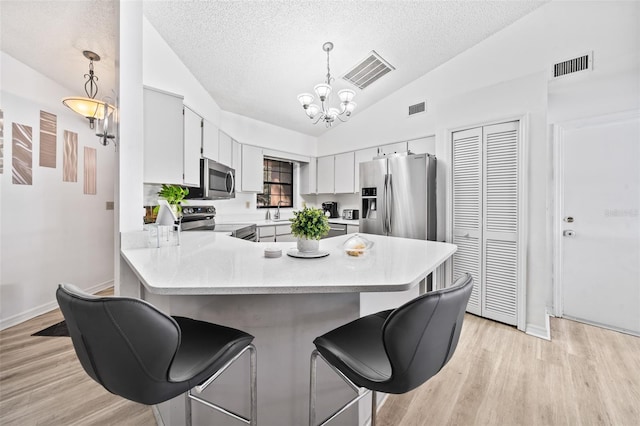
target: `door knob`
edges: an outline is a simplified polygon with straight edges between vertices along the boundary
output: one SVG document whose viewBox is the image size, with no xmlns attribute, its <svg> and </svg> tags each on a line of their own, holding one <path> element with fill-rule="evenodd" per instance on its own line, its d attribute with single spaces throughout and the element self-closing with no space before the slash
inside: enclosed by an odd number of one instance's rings
<svg viewBox="0 0 640 426">
<path fill-rule="evenodd" d="M 563 236 L 568 237 L 574 237 L 575 235 L 575 231 L 573 230 L 564 230 L 563 232 Z"/>
<path fill-rule="evenodd" d="M 570 223 L 574 222 L 574 218 L 570 216 L 568 216 L 564 218 L 564 221 L 568 223 Z"/>
</svg>

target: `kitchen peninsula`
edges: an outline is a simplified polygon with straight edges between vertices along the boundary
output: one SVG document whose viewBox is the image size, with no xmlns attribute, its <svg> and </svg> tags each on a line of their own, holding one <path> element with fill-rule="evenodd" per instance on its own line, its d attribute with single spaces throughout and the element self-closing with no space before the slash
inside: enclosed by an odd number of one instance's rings
<svg viewBox="0 0 640 426">
<path fill-rule="evenodd" d="M 327 258 L 301 259 L 287 256 L 287 250 L 296 246 L 293 242 L 271 243 L 254 243 L 211 232 L 182 232 L 181 245 L 147 249 L 145 232 L 123 234 L 121 254 L 132 270 L 122 273 L 121 290 L 122 295 L 138 295 L 169 314 L 186 316 L 238 328 L 254 335 L 258 356 L 258 423 L 267 426 L 306 424 L 308 414 L 309 358 L 315 337 L 372 311 L 391 308 L 417 295 L 417 284 L 453 254 L 457 247 L 446 243 L 366 235 L 374 244 L 372 249 L 362 257 L 348 256 L 342 249 L 342 243 L 352 235 L 347 235 L 321 240 L 319 249 L 329 251 Z M 205 392 L 204 398 L 219 402 L 241 413 L 247 413 L 248 406 L 248 368 L 240 361 Z M 328 369 L 319 368 L 319 418 L 348 400 L 353 392 Z M 181 397 L 157 406 L 164 424 L 182 424 L 184 405 Z M 199 404 L 193 404 L 194 424 L 215 424 L 220 421 L 219 414 Z M 335 424 L 362 425 L 367 419 L 366 408 L 360 413 L 354 408 Z M 362 303 L 362 298 L 372 293 L 384 293 L 380 306 Z M 264 247 L 282 248 L 283 256 L 274 259 L 264 257 Z"/>
</svg>

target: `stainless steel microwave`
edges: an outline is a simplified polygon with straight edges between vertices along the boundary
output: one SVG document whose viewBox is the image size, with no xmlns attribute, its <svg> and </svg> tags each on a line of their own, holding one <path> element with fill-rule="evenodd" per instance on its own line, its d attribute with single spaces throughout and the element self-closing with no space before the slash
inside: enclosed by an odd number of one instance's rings
<svg viewBox="0 0 640 426">
<path fill-rule="evenodd" d="M 189 187 L 190 191 L 187 198 L 194 199 L 224 199 L 235 198 L 235 169 L 205 158 L 200 160 L 200 188 Z"/>
</svg>

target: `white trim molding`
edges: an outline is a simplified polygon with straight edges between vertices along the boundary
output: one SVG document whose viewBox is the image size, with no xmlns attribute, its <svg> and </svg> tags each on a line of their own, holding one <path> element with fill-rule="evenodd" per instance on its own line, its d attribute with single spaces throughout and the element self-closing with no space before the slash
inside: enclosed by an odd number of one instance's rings
<svg viewBox="0 0 640 426">
<path fill-rule="evenodd" d="M 8 328 L 19 324 L 23 322 L 49 312 L 58 308 L 58 304 L 56 300 L 51 301 L 23 312 L 4 319 L 0 320 L 0 330 L 4 330 Z M 114 285 L 114 281 L 110 280 L 96 285 L 86 289 L 84 291 L 92 294 L 108 288 Z"/>
</svg>

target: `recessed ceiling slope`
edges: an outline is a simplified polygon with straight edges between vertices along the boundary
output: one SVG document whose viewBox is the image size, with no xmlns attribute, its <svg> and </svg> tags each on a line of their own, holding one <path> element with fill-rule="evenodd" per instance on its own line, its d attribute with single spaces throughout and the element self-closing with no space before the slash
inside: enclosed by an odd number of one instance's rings
<svg viewBox="0 0 640 426">
<path fill-rule="evenodd" d="M 536 9 L 547 1 L 327 1 L 144 1 L 144 14 L 199 81 L 223 109 L 304 133 L 316 136 L 328 130 L 323 126 L 313 126 L 308 118 L 300 112 L 296 95 L 324 80 L 326 57 L 320 48 L 325 41 L 332 41 L 335 47 L 331 55 L 331 73 L 342 77 L 357 63 L 374 50 L 396 68 L 363 91 L 356 89 L 358 104 L 355 116 L 378 101 Z M 116 2 L 100 0 L 66 1 L 0 0 L 0 49 L 67 88 L 70 95 L 82 93 L 86 68 L 82 50 L 92 50 L 103 58 L 95 67 L 100 79 L 99 97 L 109 95 L 115 84 L 116 47 L 118 22 Z M 334 91 L 354 86 L 340 78 L 335 78 Z"/>
<path fill-rule="evenodd" d="M 500 30 L 542 5 L 543 1 L 409 1 L 370 1 L 326 2 L 296 1 L 225 1 L 203 2 L 152 1 L 144 3 L 144 14 L 190 70 L 223 109 L 315 136 L 328 130 L 323 126 L 314 126 L 301 110 L 296 96 L 324 80 L 326 56 L 320 48 L 326 40 L 336 45 L 331 53 L 331 72 L 337 76 L 343 75 L 374 50 L 397 69 L 362 91 L 356 89 L 358 107 L 354 115 Z M 335 78 L 334 91 L 355 87 L 340 78 Z"/>
</svg>

